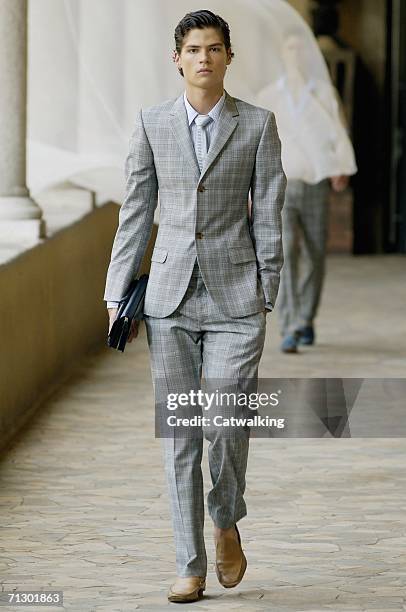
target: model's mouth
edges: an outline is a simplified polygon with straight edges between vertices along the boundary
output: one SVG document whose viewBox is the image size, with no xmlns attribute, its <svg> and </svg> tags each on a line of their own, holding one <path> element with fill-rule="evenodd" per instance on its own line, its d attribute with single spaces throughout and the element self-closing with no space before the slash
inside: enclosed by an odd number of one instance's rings
<svg viewBox="0 0 406 612">
<path fill-rule="evenodd" d="M 208 69 L 202 69 L 197 72 L 199 73 L 211 73 L 212 71 Z"/>
</svg>

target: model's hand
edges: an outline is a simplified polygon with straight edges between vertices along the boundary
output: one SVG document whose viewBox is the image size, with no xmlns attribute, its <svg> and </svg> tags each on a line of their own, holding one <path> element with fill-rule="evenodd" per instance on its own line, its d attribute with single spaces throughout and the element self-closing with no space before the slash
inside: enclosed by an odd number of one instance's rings
<svg viewBox="0 0 406 612">
<path fill-rule="evenodd" d="M 133 320 L 131 326 L 130 331 L 127 342 L 132 342 L 132 340 L 138 336 L 139 321 L 135 320 Z M 118 309 L 116 308 L 110 308 L 108 309 L 109 317 L 109 334 L 111 329 L 111 328 L 115 319 L 116 319 Z"/>
<path fill-rule="evenodd" d="M 110 333 L 113 323 L 117 315 L 118 309 L 119 308 L 110 308 L 108 309 L 109 321 L 109 329 L 108 333 Z"/>
<path fill-rule="evenodd" d="M 132 342 L 132 340 L 138 336 L 139 322 L 140 321 L 134 320 L 133 320 L 131 325 L 130 332 L 127 342 Z"/>
<path fill-rule="evenodd" d="M 349 182 L 349 177 L 346 175 L 342 175 L 338 176 L 335 176 L 330 178 L 331 185 L 334 191 L 337 192 L 341 192 L 345 190 L 348 186 Z"/>
</svg>

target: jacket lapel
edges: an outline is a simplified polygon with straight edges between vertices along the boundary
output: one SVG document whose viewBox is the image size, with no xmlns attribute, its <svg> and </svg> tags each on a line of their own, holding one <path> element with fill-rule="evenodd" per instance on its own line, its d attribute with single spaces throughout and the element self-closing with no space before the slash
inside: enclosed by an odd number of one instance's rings
<svg viewBox="0 0 406 612">
<path fill-rule="evenodd" d="M 201 173 L 199 167 L 190 133 L 188 122 L 187 113 L 184 103 L 183 94 L 176 100 L 171 112 L 170 123 L 177 142 L 184 156 L 191 166 L 195 174 L 197 179 L 201 180 L 204 175 L 215 160 L 231 136 L 238 124 L 238 117 L 239 113 L 234 100 L 226 90 L 226 97 L 218 121 L 219 125 L 217 127 L 216 134 L 212 142 Z"/>
<path fill-rule="evenodd" d="M 176 141 L 180 148 L 184 156 L 191 166 L 198 180 L 200 174 L 200 170 L 193 145 L 188 122 L 188 118 L 182 94 L 176 101 L 171 111 L 170 122 Z"/>
<path fill-rule="evenodd" d="M 225 100 L 218 121 L 218 125 L 216 130 L 216 134 L 210 146 L 209 151 L 202 169 L 200 176 L 200 181 L 215 160 L 231 136 L 238 124 L 238 116 L 239 114 L 234 99 L 226 92 Z"/>
</svg>

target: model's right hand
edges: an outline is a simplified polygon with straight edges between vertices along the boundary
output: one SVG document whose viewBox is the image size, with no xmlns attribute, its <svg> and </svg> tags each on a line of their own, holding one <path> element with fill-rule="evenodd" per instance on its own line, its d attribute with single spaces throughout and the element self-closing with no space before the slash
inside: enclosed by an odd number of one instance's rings
<svg viewBox="0 0 406 612">
<path fill-rule="evenodd" d="M 139 321 L 134 320 L 132 323 L 130 330 L 129 336 L 127 342 L 130 342 L 139 335 L 138 334 Z M 108 309 L 109 319 L 109 334 L 111 329 L 111 328 L 116 317 L 117 316 L 118 308 L 110 308 Z"/>
<path fill-rule="evenodd" d="M 335 192 L 339 193 L 343 191 L 348 187 L 349 183 L 349 176 L 345 175 L 339 175 L 341 176 L 336 176 L 330 177 L 330 182 L 332 187 Z"/>
<path fill-rule="evenodd" d="M 109 321 L 109 328 L 108 333 L 110 333 L 113 323 L 117 315 L 118 309 L 119 308 L 110 308 L 108 309 Z"/>
</svg>

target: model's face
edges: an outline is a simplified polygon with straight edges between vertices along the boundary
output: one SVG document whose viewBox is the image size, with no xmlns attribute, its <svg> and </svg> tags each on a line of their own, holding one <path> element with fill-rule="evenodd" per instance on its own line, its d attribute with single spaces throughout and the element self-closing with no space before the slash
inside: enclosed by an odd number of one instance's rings
<svg viewBox="0 0 406 612">
<path fill-rule="evenodd" d="M 292 34 L 287 37 L 282 48 L 282 53 L 284 61 L 288 68 L 297 68 L 300 64 L 300 55 L 302 51 L 302 46 L 301 41 L 298 36 Z"/>
<path fill-rule="evenodd" d="M 231 50 L 227 52 L 224 43 L 221 31 L 214 28 L 207 28 L 201 29 L 195 28 L 188 32 L 184 39 L 180 55 L 175 52 L 175 61 L 179 69 L 182 68 L 186 83 L 204 89 L 210 89 L 223 83 L 227 65 L 231 64 Z"/>
</svg>

